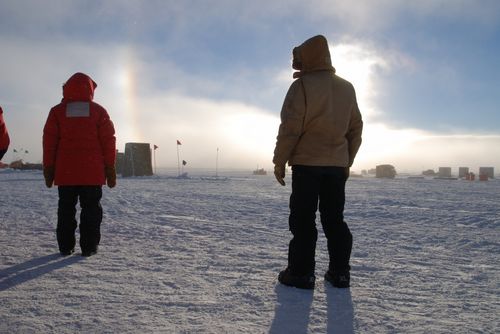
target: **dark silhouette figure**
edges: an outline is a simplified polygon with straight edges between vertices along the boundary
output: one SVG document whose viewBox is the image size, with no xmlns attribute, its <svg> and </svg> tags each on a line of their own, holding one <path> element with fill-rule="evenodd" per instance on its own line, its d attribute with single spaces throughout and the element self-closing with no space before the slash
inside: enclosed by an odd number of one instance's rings
<svg viewBox="0 0 500 334">
<path fill-rule="evenodd" d="M 274 173 L 279 183 L 284 185 L 285 167 L 287 163 L 292 167 L 292 193 L 290 199 L 289 227 L 293 237 L 289 244 L 288 267 L 279 274 L 279 281 L 284 284 L 300 288 L 313 289 L 315 284 L 315 252 L 317 237 L 316 220 L 316 212 L 319 208 L 322 227 L 327 239 L 330 263 L 324 278 L 337 287 L 349 287 L 350 277 L 349 261 L 352 247 L 352 236 L 343 216 L 345 200 L 345 184 L 349 174 L 349 170 L 360 146 L 363 123 L 352 84 L 336 75 L 330 59 L 330 55 L 326 38 L 319 35 L 305 41 L 302 45 L 293 49 L 293 68 L 297 70 L 294 74 L 295 81 L 291 85 L 285 98 L 281 113 L 281 120 L 273 160 L 275 167 Z"/>
</svg>

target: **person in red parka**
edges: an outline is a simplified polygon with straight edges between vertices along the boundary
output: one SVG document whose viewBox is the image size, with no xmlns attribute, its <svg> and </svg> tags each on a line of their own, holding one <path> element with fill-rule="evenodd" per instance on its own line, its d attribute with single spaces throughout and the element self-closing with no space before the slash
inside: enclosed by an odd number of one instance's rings
<svg viewBox="0 0 500 334">
<path fill-rule="evenodd" d="M 63 86 L 63 98 L 61 102 L 50 110 L 43 132 L 43 170 L 46 186 L 50 188 L 53 184 L 57 185 L 59 194 L 57 227 L 56 231 L 59 250 L 62 255 L 69 255 L 73 253 L 75 246 L 75 231 L 77 227 L 76 215 L 76 205 L 79 199 L 81 208 L 80 221 L 80 245 L 83 256 L 90 256 L 96 253 L 100 240 L 100 227 L 103 215 L 100 200 L 102 196 L 102 185 L 107 184 L 112 189 L 116 184 L 115 160 L 116 156 L 116 143 L 114 126 L 106 110 L 101 106 L 93 101 L 94 91 L 97 85 L 88 75 L 81 73 L 75 73 Z"/>
<path fill-rule="evenodd" d="M 7 151 L 10 143 L 10 139 L 8 133 L 3 117 L 3 111 L 1 107 L 0 108 L 0 160 L 2 159 L 4 155 Z"/>
</svg>

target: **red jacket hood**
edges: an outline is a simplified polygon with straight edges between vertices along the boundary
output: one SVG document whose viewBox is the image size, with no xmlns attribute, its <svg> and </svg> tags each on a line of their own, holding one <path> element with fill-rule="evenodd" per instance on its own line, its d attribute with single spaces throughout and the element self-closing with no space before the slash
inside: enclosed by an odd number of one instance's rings
<svg viewBox="0 0 500 334">
<path fill-rule="evenodd" d="M 97 85 L 89 76 L 83 73 L 78 72 L 71 76 L 63 86 L 63 100 L 70 101 L 92 101 L 93 99 L 94 91 Z"/>
</svg>

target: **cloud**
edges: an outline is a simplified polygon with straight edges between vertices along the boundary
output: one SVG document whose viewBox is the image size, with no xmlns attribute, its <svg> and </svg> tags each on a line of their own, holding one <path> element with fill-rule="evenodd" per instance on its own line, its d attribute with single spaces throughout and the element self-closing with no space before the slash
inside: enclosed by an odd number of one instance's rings
<svg viewBox="0 0 500 334">
<path fill-rule="evenodd" d="M 494 3 L 486 1 L 482 7 L 467 1 L 422 1 L 409 4 L 401 1 L 359 1 L 354 7 L 350 1 L 267 1 L 263 12 L 263 1 L 240 3 L 222 0 L 208 3 L 151 1 L 146 5 L 139 1 L 111 1 L 82 5 L 65 1 L 39 2 L 13 2 L 0 4 L 0 41 L 2 48 L 0 99 L 15 147 L 28 148 L 31 161 L 41 159 L 41 132 L 50 107 L 61 99 L 61 84 L 74 72 L 85 71 L 97 81 L 96 101 L 106 107 L 115 122 L 120 151 L 127 141 L 147 141 L 160 146 L 157 158 L 158 165 L 176 166 L 175 140 L 182 140 L 182 154 L 191 166 L 209 167 L 213 164 L 216 147 L 220 148 L 221 167 L 268 167 L 271 161 L 279 120 L 278 115 L 286 90 L 291 82 L 290 53 L 292 46 L 320 30 L 332 33 L 332 58 L 338 74 L 354 83 L 365 122 L 364 141 L 354 168 L 369 168 L 379 163 L 392 163 L 402 166 L 434 165 L 440 161 L 473 164 L 480 161 L 498 166 L 498 137 L 462 129 L 456 137 L 427 130 L 410 122 L 400 128 L 388 123 L 402 110 L 392 104 L 390 110 L 381 101 L 384 96 L 394 103 L 394 91 L 380 79 L 400 76 L 409 81 L 424 67 L 420 57 L 402 52 L 397 43 L 380 43 L 380 39 L 366 37 L 369 30 L 384 37 L 390 27 L 410 16 L 423 21 L 439 18 L 455 21 L 461 18 L 481 21 L 483 25 L 495 24 L 499 11 L 490 11 Z M 427 71 L 429 77 L 439 73 L 439 82 L 454 94 L 461 92 L 456 68 L 444 66 Z M 412 87 L 398 81 L 407 94 L 412 94 Z M 419 99 L 413 108 L 422 108 Z"/>
<path fill-rule="evenodd" d="M 397 50 L 375 48 L 371 44 L 360 41 L 348 42 L 346 37 L 342 42 L 331 47 L 332 60 L 339 75 L 352 82 L 356 90 L 358 103 L 364 119 L 363 143 L 354 164 L 353 169 L 367 169 L 372 168 L 379 164 L 388 163 L 394 164 L 398 168 L 414 172 L 419 172 L 421 168 L 436 168 L 440 166 L 500 166 L 500 136 L 481 133 L 476 133 L 463 129 L 449 129 L 448 134 L 435 132 L 412 127 L 394 127 L 383 121 L 387 116 L 386 111 L 381 108 L 378 97 L 385 94 L 384 85 L 380 85 L 378 74 L 405 71 L 410 74 L 417 69 L 419 65 L 415 59 Z M 445 76 L 450 77 L 444 68 Z"/>
<path fill-rule="evenodd" d="M 500 166 L 500 135 L 470 134 L 444 135 L 413 129 L 394 129 L 378 124 L 367 129 L 364 134 L 365 139 L 359 153 L 359 158 L 356 162 L 356 169 L 367 169 L 372 168 L 379 164 L 391 163 L 400 171 L 418 173 L 426 169 L 436 169 L 445 166 L 456 168 L 463 166 L 470 167 L 475 170 L 482 166 Z"/>
<path fill-rule="evenodd" d="M 220 149 L 220 167 L 253 168 L 257 165 L 264 166 L 270 166 L 280 118 L 264 110 L 235 101 L 216 101 L 173 94 L 165 94 L 160 96 L 150 96 L 138 101 L 142 110 L 137 122 L 134 126 L 141 135 L 139 139 L 156 144 L 162 149 L 157 152 L 157 160 L 159 165 L 171 167 L 176 165 L 176 140 L 180 140 L 182 144 L 182 158 L 190 162 L 190 166 L 199 167 L 209 167 L 213 164 L 216 150 Z M 120 138 L 131 138 L 132 137 L 122 132 Z M 125 128 L 118 125 L 119 130 Z"/>
<path fill-rule="evenodd" d="M 486 27 L 493 27 L 498 26 L 500 15 L 500 2 L 493 0 L 472 1 L 468 0 L 423 0 L 419 1 L 381 0 L 376 1 L 368 0 L 359 0 L 354 3 L 349 0 L 313 0 L 307 3 L 305 10 L 311 13 L 311 16 L 336 21 L 339 27 L 345 27 L 345 32 L 377 34 L 382 33 L 399 25 L 403 26 L 413 21 L 445 21 L 477 24 Z"/>
<path fill-rule="evenodd" d="M 172 63 L 149 56 L 147 52 L 137 52 L 128 45 L 108 45 L 105 51 L 97 45 L 76 43 L 56 42 L 49 47 L 44 43 L 25 43 L 21 40 L 4 41 L 9 50 L 4 56 L 0 70 L 8 80 L 2 83 L 3 106 L 12 139 L 12 147 L 26 147 L 31 153 L 26 159 L 41 161 L 41 145 L 42 129 L 50 108 L 60 100 L 62 83 L 74 72 L 83 71 L 91 75 L 98 84 L 94 99 L 107 109 L 115 123 L 119 148 L 123 150 L 125 142 L 136 141 L 145 141 L 157 144 L 161 147 L 157 161 L 159 165 L 173 165 L 177 156 L 168 151 L 168 143 L 175 143 L 175 139 L 182 139 L 185 158 L 193 166 L 203 167 L 210 165 L 215 148 L 220 147 L 221 166 L 254 168 L 256 164 L 263 166 L 270 163 L 279 121 L 277 114 L 236 100 L 207 98 L 210 94 L 224 89 L 224 83 L 183 72 Z M 35 63 L 32 57 L 33 53 L 37 55 Z"/>
<path fill-rule="evenodd" d="M 60 36 L 65 33 L 75 33 L 77 29 L 90 40 L 94 39 L 95 31 L 99 31 L 100 38 L 108 38 L 117 32 L 124 38 L 133 37 L 138 35 L 171 32 L 172 42 L 183 44 L 188 41 L 183 37 L 200 33 L 199 29 L 236 30 L 242 27 L 255 33 L 269 34 L 276 28 L 273 23 L 282 21 L 286 27 L 292 24 L 301 26 L 306 22 L 310 22 L 319 30 L 329 27 L 335 31 L 346 32 L 382 32 L 408 18 L 415 20 L 444 20 L 474 23 L 486 26 L 497 26 L 500 15 L 500 2 L 493 0 L 472 1 L 468 0 L 424 0 L 411 2 L 398 0 L 359 0 L 354 3 L 349 0 L 313 0 L 309 1 L 291 0 L 237 2 L 228 0 L 215 0 L 208 2 L 191 0 L 183 1 L 169 1 L 153 0 L 148 2 L 111 0 L 100 2 L 85 2 L 57 0 L 47 1 L 21 1 L 1 2 L 0 7 L 0 26 L 2 30 L 32 36 Z"/>
<path fill-rule="evenodd" d="M 358 104 L 363 111 L 363 115 L 365 120 L 370 118 L 376 114 L 377 110 L 373 104 L 373 100 L 377 94 L 376 84 L 374 75 L 378 68 L 388 68 L 389 64 L 377 51 L 367 47 L 361 43 L 357 44 L 353 43 L 341 43 L 334 45 L 331 49 L 332 61 L 336 70 L 336 74 L 350 81 L 354 85 L 357 95 Z"/>
<path fill-rule="evenodd" d="M 95 98 L 100 99 L 107 94 L 112 95 L 108 80 L 113 81 L 106 74 L 119 60 L 124 52 L 122 47 L 118 45 L 109 45 L 104 49 L 96 45 L 62 39 L 54 39 L 49 44 L 46 40 L 35 41 L 21 37 L 8 37 L 2 36 L 0 40 L 2 47 L 2 60 L 0 64 L 0 72 L 3 78 L 0 82 L 0 102 L 5 112 L 5 118 L 8 125 L 11 138 L 11 148 L 26 148 L 31 152 L 30 157 L 25 157 L 33 161 L 41 161 L 41 146 L 42 130 L 50 108 L 62 99 L 62 84 L 75 72 L 84 72 L 92 76 L 98 84 Z M 118 96 L 114 101 L 120 101 Z"/>
</svg>

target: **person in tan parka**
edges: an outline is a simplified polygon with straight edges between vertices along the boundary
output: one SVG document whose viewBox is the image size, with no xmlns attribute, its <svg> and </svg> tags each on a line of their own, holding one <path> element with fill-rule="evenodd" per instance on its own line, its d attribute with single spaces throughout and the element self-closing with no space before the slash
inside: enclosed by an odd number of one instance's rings
<svg viewBox="0 0 500 334">
<path fill-rule="evenodd" d="M 301 45 L 293 49 L 293 62 L 292 67 L 299 71 L 294 73 L 295 80 L 290 87 L 284 101 L 281 113 L 281 120 L 273 159 L 275 176 L 280 184 L 284 185 L 285 167 L 287 163 L 292 167 L 292 193 L 290 199 L 289 227 L 293 237 L 289 244 L 288 265 L 278 276 L 279 281 L 283 284 L 300 288 L 313 289 L 315 284 L 315 250 L 317 238 L 317 231 L 315 221 L 318 202 L 322 226 L 328 242 L 329 268 L 324 277 L 336 287 L 347 288 L 350 283 L 350 269 L 349 262 L 352 245 L 352 235 L 343 217 L 345 198 L 345 184 L 351 167 L 360 146 L 363 123 L 352 84 L 335 74 L 335 69 L 332 65 L 327 41 L 324 36 L 318 35 L 307 40 Z"/>
</svg>

